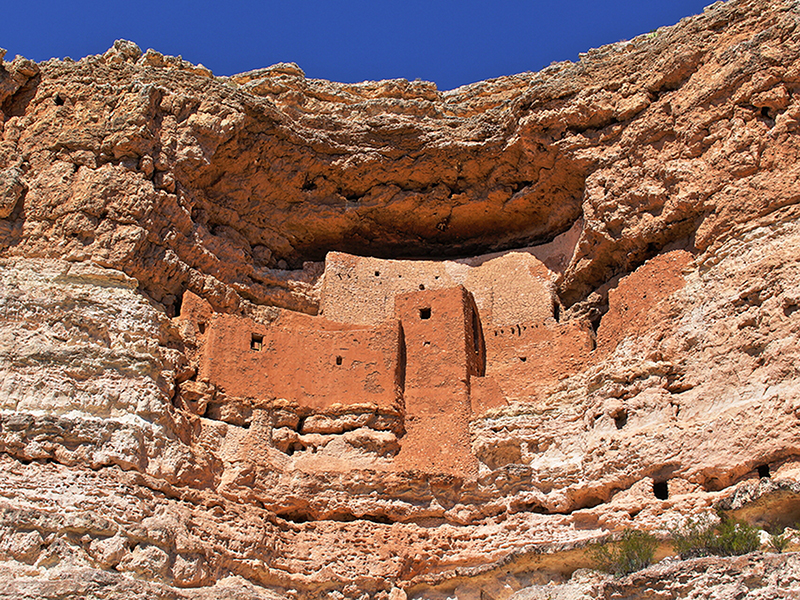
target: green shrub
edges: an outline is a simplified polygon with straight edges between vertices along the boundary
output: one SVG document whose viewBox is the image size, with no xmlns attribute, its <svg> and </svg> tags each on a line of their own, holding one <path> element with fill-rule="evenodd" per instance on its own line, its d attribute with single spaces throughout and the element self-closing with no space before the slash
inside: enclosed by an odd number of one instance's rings
<svg viewBox="0 0 800 600">
<path fill-rule="evenodd" d="M 689 518 L 682 525 L 671 530 L 672 544 L 675 551 L 684 559 L 708 555 L 710 553 L 706 550 L 712 545 L 714 534 L 714 524 L 707 519 L 693 518 Z"/>
<path fill-rule="evenodd" d="M 756 551 L 760 548 L 760 538 L 758 529 L 743 521 L 732 519 L 723 519 L 716 529 L 717 536 L 714 543 L 711 548 L 713 553 L 723 556 L 741 555 Z"/>
<path fill-rule="evenodd" d="M 602 544 L 594 547 L 590 552 L 590 558 L 597 569 L 619 576 L 625 575 L 642 569 L 651 564 L 658 543 L 655 537 L 648 533 L 640 530 L 626 529 L 619 540 L 615 542 Z"/>
<path fill-rule="evenodd" d="M 714 555 L 727 556 L 740 555 L 759 550 L 760 542 L 758 529 L 751 526 L 744 521 L 723 517 L 718 525 L 706 519 L 690 519 L 677 529 L 672 530 L 673 546 L 676 552 L 684 559 L 694 557 Z"/>
<path fill-rule="evenodd" d="M 791 540 L 790 534 L 786 530 L 781 531 L 779 528 L 775 528 L 770 531 L 769 545 L 772 550 L 778 553 L 782 553 L 788 546 Z"/>
</svg>

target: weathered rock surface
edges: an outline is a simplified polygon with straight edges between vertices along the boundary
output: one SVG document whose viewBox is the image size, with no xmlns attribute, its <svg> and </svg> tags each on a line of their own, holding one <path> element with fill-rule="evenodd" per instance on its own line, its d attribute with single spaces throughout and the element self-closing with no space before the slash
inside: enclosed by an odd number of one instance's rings
<svg viewBox="0 0 800 600">
<path fill-rule="evenodd" d="M 619 581 L 590 573 L 586 545 L 629 527 L 651 530 L 666 543 L 669 528 L 687 517 L 724 511 L 763 528 L 793 526 L 800 520 L 800 143 L 800 10 L 793 0 L 728 0 L 674 26 L 587 53 L 577 62 L 440 92 L 431 83 L 396 80 L 348 85 L 308 79 L 296 65 L 282 64 L 225 79 L 206 69 L 121 41 L 102 56 L 37 64 L 19 57 L 0 66 L 0 598 L 517 598 L 800 597 L 797 554 L 664 562 Z M 455 307 L 461 311 L 431 338 L 419 324 Z M 385 361 L 359 355 L 363 346 Z"/>
<path fill-rule="evenodd" d="M 577 571 L 570 582 L 562 586 L 530 586 L 510 596 L 514 600 L 586 600 L 620 598 L 652 599 L 707 598 L 740 598 L 744 600 L 753 600 L 757 598 L 796 598 L 800 590 L 800 580 L 798 576 L 798 554 L 789 555 L 768 555 L 752 554 L 745 557 L 729 558 L 706 558 L 680 562 L 666 562 L 619 580 L 598 577 L 596 573 Z"/>
</svg>

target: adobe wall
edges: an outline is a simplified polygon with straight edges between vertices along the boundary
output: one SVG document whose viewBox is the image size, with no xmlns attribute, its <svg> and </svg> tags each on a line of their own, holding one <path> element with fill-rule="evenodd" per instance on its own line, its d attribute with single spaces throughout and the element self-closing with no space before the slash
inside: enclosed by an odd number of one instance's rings
<svg viewBox="0 0 800 600">
<path fill-rule="evenodd" d="M 542 398 L 542 394 L 562 379 L 575 373 L 590 360 L 594 344 L 594 337 L 589 324 L 585 322 L 573 321 L 558 323 L 552 318 L 547 320 L 523 322 L 512 326 L 495 327 L 484 332 L 486 343 L 486 377 L 495 380 L 507 400 L 531 401 Z"/>
<path fill-rule="evenodd" d="M 471 414 L 469 390 L 470 379 L 482 373 L 484 368 L 484 349 L 477 309 L 470 293 L 462 285 L 448 289 L 418 291 L 396 296 L 394 315 L 402 324 L 406 348 L 405 399 L 405 425 L 406 431 L 396 463 L 398 469 L 415 469 L 464 475 L 475 475 L 479 464 L 471 451 L 469 425 Z"/>
<path fill-rule="evenodd" d="M 588 360 L 593 347 L 593 335 L 588 326 L 575 323 L 560 325 L 554 319 L 555 301 L 550 270 L 537 258 L 529 253 L 511 252 L 503 254 L 460 261 L 433 261 L 387 260 L 332 253 L 327 256 L 322 298 L 323 313 L 326 318 L 342 322 L 371 323 L 392 316 L 389 312 L 395 298 L 397 309 L 394 316 L 402 320 L 406 333 L 406 345 L 410 348 L 409 334 L 420 322 L 406 303 L 421 302 L 431 291 L 451 289 L 460 285 L 473 296 L 479 329 L 483 329 L 485 361 L 480 370 L 489 380 L 476 382 L 474 406 L 477 411 L 504 404 L 509 400 L 531 401 L 562 378 L 574 373 Z M 408 357 L 407 390 L 415 369 L 436 371 L 454 381 L 465 378 L 459 371 L 462 361 L 451 357 L 443 362 L 432 348 L 418 364 L 409 349 Z M 470 323 L 462 328 L 468 333 L 477 327 Z M 462 341 L 448 340 L 447 343 L 459 345 Z M 406 403 L 414 402 L 406 391 Z"/>
<path fill-rule="evenodd" d="M 212 383 L 227 397 L 262 399 L 282 398 L 295 401 L 301 406 L 314 410 L 323 410 L 337 404 L 356 404 L 371 403 L 382 409 L 402 413 L 402 397 L 401 332 L 397 321 L 387 322 L 380 328 L 353 327 L 315 319 L 314 327 L 286 327 L 278 325 L 265 326 L 243 317 L 218 314 L 213 317 L 208 325 L 206 342 L 199 374 L 201 380 Z M 302 320 L 292 320 L 297 326 Z"/>
<path fill-rule="evenodd" d="M 428 291 L 400 295 L 395 298 L 395 317 L 402 322 L 406 349 L 406 371 L 405 386 L 406 392 L 418 388 L 435 389 L 445 393 L 450 389 L 468 383 L 470 376 L 479 374 L 484 368 L 484 352 L 480 332 L 481 328 L 471 296 L 462 286 L 449 289 Z M 407 413 L 413 413 L 412 407 L 407 404 Z"/>
<path fill-rule="evenodd" d="M 676 250 L 656 256 L 622 279 L 616 288 L 609 291 L 609 310 L 603 317 L 597 332 L 597 354 L 602 356 L 614 350 L 620 341 L 627 336 L 640 337 L 660 319 L 652 313 L 657 304 L 685 285 L 683 271 L 692 260 L 692 255 L 684 250 Z"/>
<path fill-rule="evenodd" d="M 503 325 L 524 321 L 543 320 L 554 315 L 555 297 L 550 272 L 539 259 L 527 253 L 512 252 L 483 261 L 425 261 L 381 259 L 331 252 L 326 257 L 321 306 L 321 314 L 331 321 L 374 325 L 393 317 L 394 296 L 416 291 L 448 289 L 461 285 L 472 293 L 482 322 Z"/>
<path fill-rule="evenodd" d="M 486 380 L 474 380 L 471 388 L 473 413 L 479 414 L 487 409 L 502 406 L 500 396 L 507 400 L 535 401 L 561 380 L 577 372 L 590 363 L 598 361 L 614 350 L 621 340 L 629 336 L 641 337 L 654 323 L 664 319 L 653 312 L 662 300 L 684 285 L 683 270 L 691 260 L 691 254 L 679 249 L 655 257 L 621 280 L 616 288 L 609 291 L 609 310 L 603 317 L 595 339 L 588 323 L 579 321 L 558 323 L 553 319 L 490 327 L 484 331 L 486 350 Z"/>
</svg>

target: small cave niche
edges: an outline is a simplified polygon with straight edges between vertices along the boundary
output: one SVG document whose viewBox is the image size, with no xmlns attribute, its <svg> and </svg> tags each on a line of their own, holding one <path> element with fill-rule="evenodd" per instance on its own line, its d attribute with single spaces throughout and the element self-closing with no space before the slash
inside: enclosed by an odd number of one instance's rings
<svg viewBox="0 0 800 600">
<path fill-rule="evenodd" d="M 431 310 L 430 306 L 425 308 L 420 308 L 419 311 L 419 316 L 421 320 L 427 320 L 431 318 Z"/>
<path fill-rule="evenodd" d="M 617 431 L 623 429 L 626 424 L 628 420 L 628 416 L 626 412 L 622 412 L 613 417 Z"/>
<path fill-rule="evenodd" d="M 519 361 L 524 363 L 525 362 L 527 361 L 527 357 L 525 356 L 522 356 L 518 357 Z"/>
<path fill-rule="evenodd" d="M 250 346 L 251 350 L 256 351 L 261 351 L 263 346 L 263 335 L 252 333 L 251 336 L 251 341 Z"/>
<path fill-rule="evenodd" d="M 523 512 L 521 513 L 529 512 L 527 513 L 548 514 L 548 509 L 538 502 L 534 501 L 530 501 L 526 502 L 521 502 L 519 505 L 512 507 L 513 514 L 514 513 Z"/>
<path fill-rule="evenodd" d="M 667 481 L 654 481 L 653 486 L 653 492 L 656 498 L 660 500 L 667 500 L 669 496 L 668 483 Z"/>
<path fill-rule="evenodd" d="M 206 322 L 199 322 L 198 325 L 198 330 L 201 335 L 204 334 L 205 334 L 206 328 Z"/>
<path fill-rule="evenodd" d="M 775 123 L 775 119 L 773 114 L 769 107 L 765 106 L 760 108 L 759 115 L 759 120 L 766 124 L 770 128 L 774 127 Z"/>
<path fill-rule="evenodd" d="M 290 522 L 297 524 L 302 524 L 307 523 L 313 520 L 311 516 L 307 513 L 300 511 L 295 511 L 297 512 L 276 513 L 276 516 Z"/>
<path fill-rule="evenodd" d="M 59 106 L 63 106 L 65 104 L 65 100 L 61 95 L 60 93 L 57 93 L 54 98 L 54 101 L 55 105 Z"/>
<path fill-rule="evenodd" d="M 424 289 L 425 291 L 425 285 L 423 284 L 419 284 L 419 290 L 423 291 Z"/>
<path fill-rule="evenodd" d="M 756 470 L 760 479 L 767 478 L 771 478 L 770 468 L 768 464 L 763 465 L 759 465 Z"/>
<path fill-rule="evenodd" d="M 301 442 L 295 442 L 288 446 L 285 452 L 288 456 L 292 456 L 297 452 L 303 452 L 306 448 Z"/>
<path fill-rule="evenodd" d="M 719 477 L 715 477 L 711 476 L 701 481 L 701 485 L 704 491 L 709 492 L 715 492 L 720 491 L 726 487 L 727 487 L 728 483 Z"/>
<path fill-rule="evenodd" d="M 387 516 L 383 515 L 365 515 L 360 518 L 368 521 L 379 524 L 390 525 L 394 523 L 392 519 Z"/>
<path fill-rule="evenodd" d="M 182 306 L 183 302 L 183 291 L 175 296 L 175 299 L 172 304 L 174 316 L 178 316 L 181 315 Z"/>
<path fill-rule="evenodd" d="M 341 366 L 343 363 L 343 357 L 339 355 L 337 355 L 335 359 L 336 364 L 337 366 Z"/>
<path fill-rule="evenodd" d="M 583 501 L 576 504 L 575 510 L 589 509 L 594 508 L 604 503 L 604 499 L 597 495 L 589 494 Z"/>
<path fill-rule="evenodd" d="M 376 270 L 375 272 L 374 270 L 374 275 L 375 277 L 379 277 L 380 275 L 380 271 Z"/>
</svg>

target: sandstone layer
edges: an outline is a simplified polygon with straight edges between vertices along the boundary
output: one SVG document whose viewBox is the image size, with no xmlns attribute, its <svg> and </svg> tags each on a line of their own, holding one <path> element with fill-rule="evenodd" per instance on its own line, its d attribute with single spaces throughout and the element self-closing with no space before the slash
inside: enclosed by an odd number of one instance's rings
<svg viewBox="0 0 800 600">
<path fill-rule="evenodd" d="M 658 557 L 667 556 L 669 529 L 688 517 L 730 513 L 764 529 L 796 525 L 800 516 L 800 7 L 790 0 L 729 0 L 669 28 L 588 52 L 578 61 L 440 92 L 430 83 L 399 80 L 343 84 L 307 79 L 297 65 L 281 64 L 229 78 L 121 40 L 103 55 L 37 64 L 20 57 L 0 64 L 0 598 L 471 598 L 720 597 L 800 597 L 798 554 L 665 562 L 619 581 L 591 572 L 587 546 L 630 527 L 652 531 L 663 541 Z"/>
</svg>

